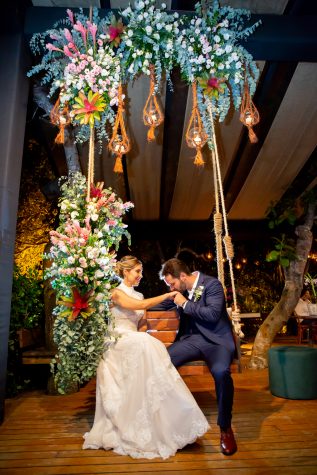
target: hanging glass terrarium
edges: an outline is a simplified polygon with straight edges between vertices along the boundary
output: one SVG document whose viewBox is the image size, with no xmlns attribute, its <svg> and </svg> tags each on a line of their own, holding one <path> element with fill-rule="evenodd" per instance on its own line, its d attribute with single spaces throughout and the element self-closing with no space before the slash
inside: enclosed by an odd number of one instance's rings
<svg viewBox="0 0 317 475">
<path fill-rule="evenodd" d="M 208 136 L 204 128 L 201 117 L 198 107 L 197 100 L 197 93 L 196 84 L 195 81 L 192 85 L 193 104 L 191 116 L 188 125 L 186 132 L 186 142 L 189 147 L 196 149 L 196 154 L 194 164 L 198 166 L 203 166 L 204 162 L 201 150 L 208 140 Z"/>
</svg>

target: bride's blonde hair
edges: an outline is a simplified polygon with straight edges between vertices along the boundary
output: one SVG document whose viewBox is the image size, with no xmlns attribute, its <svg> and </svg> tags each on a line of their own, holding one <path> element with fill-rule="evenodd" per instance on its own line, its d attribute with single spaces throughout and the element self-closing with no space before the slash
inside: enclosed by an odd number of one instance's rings
<svg viewBox="0 0 317 475">
<path fill-rule="evenodd" d="M 123 257 L 117 262 L 116 267 L 116 272 L 119 277 L 122 278 L 124 277 L 124 270 L 128 270 L 129 271 L 133 269 L 136 265 L 141 264 L 142 266 L 142 262 L 137 258 L 134 256 L 128 255 Z"/>
</svg>

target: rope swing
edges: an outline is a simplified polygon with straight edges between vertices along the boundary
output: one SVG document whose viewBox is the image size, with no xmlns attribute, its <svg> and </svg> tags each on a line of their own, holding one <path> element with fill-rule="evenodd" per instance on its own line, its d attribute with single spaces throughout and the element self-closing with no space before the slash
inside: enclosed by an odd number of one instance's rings
<svg viewBox="0 0 317 475">
<path fill-rule="evenodd" d="M 211 124 L 213 147 L 212 153 L 213 173 L 215 196 L 214 228 L 216 245 L 216 256 L 218 277 L 225 291 L 224 272 L 224 267 L 223 246 L 229 263 L 230 278 L 233 296 L 233 303 L 234 307 L 231 318 L 232 318 L 233 328 L 236 335 L 241 338 L 244 336 L 241 327 L 240 318 L 238 309 L 234 277 L 233 266 L 234 251 L 232 241 L 228 229 L 227 215 L 226 211 L 219 159 L 219 154 L 217 144 L 211 100 L 206 98 L 207 108 Z M 224 237 L 223 234 L 222 222 L 224 225 Z"/>
</svg>

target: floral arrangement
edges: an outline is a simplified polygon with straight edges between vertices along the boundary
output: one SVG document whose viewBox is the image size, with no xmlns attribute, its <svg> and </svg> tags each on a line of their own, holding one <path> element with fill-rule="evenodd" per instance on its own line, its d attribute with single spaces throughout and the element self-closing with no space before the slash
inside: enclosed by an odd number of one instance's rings
<svg viewBox="0 0 317 475">
<path fill-rule="evenodd" d="M 103 108 L 99 109 L 100 115 L 95 115 L 95 126 L 98 138 L 107 137 L 106 127 L 107 122 L 113 123 L 115 114 L 111 106 L 117 104 L 118 87 L 120 80 L 120 59 L 115 53 L 111 45 L 117 36 L 113 37 L 113 27 L 109 16 L 103 19 L 98 18 L 97 9 L 93 9 L 92 19 L 86 18 L 81 8 L 80 13 L 75 15 L 71 10 L 67 10 L 68 17 L 54 26 L 54 28 L 43 33 L 35 34 L 32 38 L 30 44 L 34 54 L 44 53 L 41 62 L 29 71 L 28 77 L 45 70 L 42 84 L 50 83 L 49 98 L 53 96 L 58 89 L 61 112 L 65 106 L 72 108 L 83 95 L 86 97 L 86 110 L 93 110 L 94 106 L 88 99 L 88 94 L 93 94 L 103 101 Z M 76 114 L 72 109 L 69 115 L 74 125 L 82 124 L 77 135 L 79 141 L 87 141 L 89 134 L 89 127 Z M 48 36 L 52 42 L 47 42 Z"/>
<path fill-rule="evenodd" d="M 122 74 L 126 81 L 133 78 L 140 73 L 150 75 L 150 65 L 154 65 L 157 83 L 156 90 L 161 79 L 163 70 L 165 71 L 167 79 L 169 81 L 171 71 L 176 62 L 176 39 L 180 31 L 181 21 L 178 13 L 169 14 L 165 11 L 166 7 L 165 3 L 161 3 L 161 10 L 155 7 L 155 0 L 135 1 L 135 10 L 132 10 L 130 6 L 121 12 L 123 19 L 127 24 L 127 26 L 121 37 L 122 40 L 118 52 L 121 59 Z"/>
<path fill-rule="evenodd" d="M 316 289 L 317 283 L 317 276 L 314 276 L 308 273 L 306 273 L 304 277 L 304 283 L 305 287 L 309 287 L 312 293 L 312 299 L 313 303 L 317 303 L 317 293 Z"/>
<path fill-rule="evenodd" d="M 68 178 L 61 186 L 60 211 L 60 224 L 56 231 L 51 231 L 51 248 L 49 254 L 45 256 L 52 262 L 44 277 L 51 279 L 51 285 L 56 292 L 57 304 L 54 310 L 56 317 L 54 325 L 54 340 L 58 347 L 58 355 L 52 363 L 52 369 L 55 375 L 55 381 L 59 391 L 63 394 L 74 383 L 81 383 L 88 380 L 94 375 L 104 349 L 104 337 L 107 332 L 111 316 L 109 311 L 110 291 L 117 281 L 114 270 L 116 262 L 116 251 L 123 235 L 129 237 L 126 226 L 122 221 L 123 215 L 134 205 L 130 202 L 123 203 L 111 189 L 104 189 L 102 184 L 90 187 L 90 196 L 87 203 L 87 187 L 86 178 L 79 173 Z"/>
<path fill-rule="evenodd" d="M 194 302 L 197 302 L 201 297 L 204 290 L 204 286 L 201 285 L 197 287 L 196 288 L 194 291 Z"/>
<path fill-rule="evenodd" d="M 70 111 L 71 122 L 79 126 L 77 133 L 77 140 L 82 141 L 87 140 L 89 135 L 89 124 L 96 128 L 99 140 L 107 136 L 106 123 L 114 124 L 114 113 L 112 106 L 118 103 L 118 88 L 120 80 L 124 83 L 142 73 L 149 75 L 154 69 L 156 80 L 154 92 L 157 92 L 161 78 L 164 71 L 171 87 L 170 74 L 175 64 L 180 66 L 184 79 L 191 85 L 195 80 L 198 84 L 197 96 L 204 125 L 209 137 L 212 137 L 210 119 L 206 110 L 211 102 L 214 115 L 218 115 L 220 122 L 226 117 L 232 99 L 235 109 L 240 107 L 246 84 L 251 95 L 254 93 L 259 73 L 258 69 L 250 54 L 239 43 L 240 39 L 245 39 L 253 32 L 260 22 L 244 28 L 244 20 L 250 18 L 249 10 L 220 7 L 219 2 L 215 0 L 212 7 L 196 3 L 196 14 L 192 17 L 184 15 L 180 18 L 178 13 L 167 13 L 164 2 L 159 8 L 155 6 L 155 0 L 135 0 L 133 9 L 129 6 L 121 12 L 122 18 L 117 18 L 111 14 L 102 19 L 98 18 L 97 9 L 93 9 L 92 19 L 85 16 L 81 8 L 76 16 L 69 9 L 67 19 L 57 23 L 53 29 L 33 36 L 30 44 L 34 54 L 44 54 L 40 63 L 30 70 L 29 76 L 45 71 L 42 82 L 50 85 L 49 97 L 53 96 L 58 89 L 60 93 L 60 111 L 66 105 L 72 108 L 79 99 L 80 108 L 86 117 L 86 111 L 95 111 L 94 117 L 90 114 L 90 124 L 74 110 Z M 94 94 L 94 100 L 102 104 L 97 111 L 95 103 L 88 99 L 90 94 Z M 51 41 L 47 42 L 49 36 Z"/>
<path fill-rule="evenodd" d="M 247 80 L 251 95 L 254 93 L 259 73 L 258 69 L 250 54 L 237 42 L 249 36 L 259 24 L 258 22 L 248 28 L 243 28 L 244 18 L 249 18 L 250 14 L 248 10 L 236 9 L 229 7 L 220 7 L 218 1 L 214 1 L 212 8 L 204 9 L 198 2 L 195 7 L 196 14 L 182 31 L 176 42 L 177 52 L 177 60 L 180 65 L 183 76 L 189 84 L 197 81 L 200 89 L 199 94 L 201 110 L 204 110 L 203 99 L 208 98 L 212 101 L 214 113 L 218 115 L 220 121 L 224 120 L 228 112 L 232 98 L 235 109 L 239 109 L 245 81 Z"/>
</svg>

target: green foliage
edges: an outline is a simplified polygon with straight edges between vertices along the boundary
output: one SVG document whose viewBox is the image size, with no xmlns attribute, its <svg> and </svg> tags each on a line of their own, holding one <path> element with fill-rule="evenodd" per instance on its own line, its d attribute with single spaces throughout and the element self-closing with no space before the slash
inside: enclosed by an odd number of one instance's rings
<svg viewBox="0 0 317 475">
<path fill-rule="evenodd" d="M 10 330 L 15 331 L 22 328 L 26 328 L 30 329 L 40 325 L 43 321 L 44 313 L 43 288 L 43 281 L 36 269 L 29 269 L 26 274 L 22 274 L 17 267 L 14 269 L 12 290 L 11 311 Z"/>
<path fill-rule="evenodd" d="M 21 358 L 19 345 L 17 331 L 23 328 L 31 329 L 39 326 L 43 323 L 44 317 L 43 284 L 42 278 L 36 269 L 29 269 L 26 274 L 22 274 L 19 269 L 15 266 L 13 277 L 11 308 L 11 314 L 8 347 L 7 381 L 6 388 L 6 397 L 13 397 L 26 387 L 28 381 L 24 380 L 22 375 Z"/>
<path fill-rule="evenodd" d="M 247 312 L 256 312 L 269 313 L 280 299 L 281 287 L 279 282 L 271 275 L 261 269 L 252 269 L 252 272 L 247 268 L 242 270 L 237 279 L 237 290 L 238 304 L 242 313 Z"/>
<path fill-rule="evenodd" d="M 289 266 L 291 261 L 296 260 L 296 250 L 295 243 L 292 239 L 287 239 L 283 233 L 282 238 L 283 239 L 273 238 L 276 242 L 275 247 L 274 245 L 274 250 L 270 251 L 266 257 L 267 262 L 277 262 L 284 268 Z"/>
</svg>

